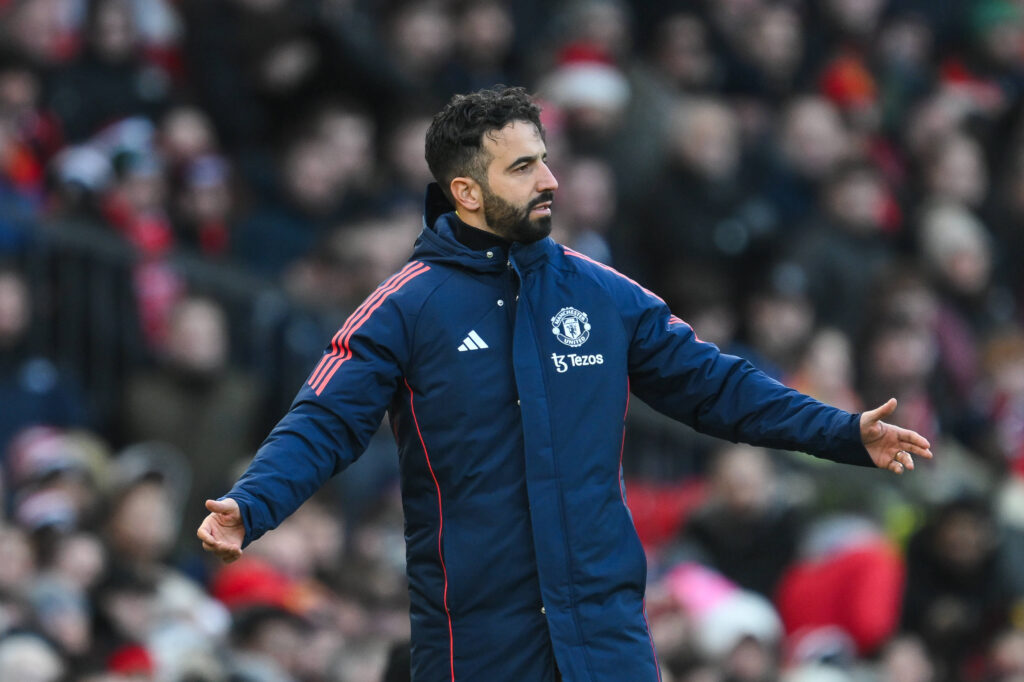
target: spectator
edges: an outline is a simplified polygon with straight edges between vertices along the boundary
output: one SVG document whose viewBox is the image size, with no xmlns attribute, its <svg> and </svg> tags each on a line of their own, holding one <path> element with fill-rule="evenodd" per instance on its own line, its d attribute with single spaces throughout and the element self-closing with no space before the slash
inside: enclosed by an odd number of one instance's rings
<svg viewBox="0 0 1024 682">
<path fill-rule="evenodd" d="M 158 146 L 161 154 L 170 165 L 174 176 L 190 162 L 205 156 L 217 153 L 220 146 L 211 120 L 204 111 L 194 106 L 180 105 L 168 110 L 161 120 L 158 136 Z"/>
<path fill-rule="evenodd" d="M 95 523 L 102 506 L 109 455 L 104 442 L 84 432 L 72 432 L 52 427 L 36 426 L 22 430 L 8 446 L 6 472 L 16 520 L 29 531 L 38 532 L 46 539 L 50 531 L 68 531 Z M 49 552 L 44 553 L 43 540 L 36 537 L 40 562 L 50 562 Z"/>
<path fill-rule="evenodd" d="M 982 355 L 982 364 L 985 380 L 982 385 L 986 412 L 991 428 L 984 443 L 985 449 L 996 462 L 999 469 L 1008 468 L 1017 476 L 1024 476 L 1024 333 L 1019 329 L 1011 329 L 994 336 L 985 345 Z"/>
<path fill-rule="evenodd" d="M 819 42 L 827 42 L 831 45 L 851 45 L 859 47 L 864 45 L 869 41 L 876 31 L 886 4 L 883 0 L 827 0 L 812 8 L 817 10 L 816 18 L 827 27 L 825 31 L 818 32 L 814 37 Z M 815 55 L 820 59 L 826 55 Z"/>
<path fill-rule="evenodd" d="M 778 128 L 778 136 L 765 183 L 766 198 L 775 207 L 779 224 L 785 228 L 795 227 L 811 215 L 818 202 L 822 182 L 834 175 L 841 162 L 848 158 L 850 151 L 848 132 L 836 108 L 825 99 L 813 96 L 799 96 L 786 102 Z"/>
<path fill-rule="evenodd" d="M 830 662 L 850 668 L 859 657 L 873 654 L 896 631 L 899 621 L 905 574 L 903 559 L 875 525 L 866 519 L 840 516 L 818 518 L 802 539 L 799 556 L 787 569 L 780 583 L 774 599 L 786 628 L 792 650 L 790 657 L 794 663 Z"/>
<path fill-rule="evenodd" d="M 879 30 L 878 41 L 873 53 L 881 99 L 881 128 L 898 140 L 899 126 L 907 119 L 911 104 L 928 94 L 931 78 L 931 63 L 936 47 L 935 26 L 919 13 L 907 10 L 894 12 L 884 18 Z"/>
<path fill-rule="evenodd" d="M 969 212 L 956 204 L 942 204 L 929 207 L 922 217 L 919 234 L 922 257 L 938 298 L 935 331 L 941 380 L 946 390 L 945 403 L 950 429 L 963 424 L 963 416 L 973 413 L 973 394 L 980 379 L 980 339 L 1007 321 L 1008 311 L 1001 310 L 998 296 L 991 285 L 993 257 L 987 229 Z"/>
<path fill-rule="evenodd" d="M 24 427 L 41 424 L 60 426 L 83 426 L 88 422 L 87 409 L 76 382 L 48 359 L 39 355 L 29 342 L 33 313 L 33 303 L 24 276 L 12 267 L 0 265 L 0 401 L 5 407 L 0 412 L 0 453 L 5 450 L 16 433 Z"/>
<path fill-rule="evenodd" d="M 370 145 L 374 126 L 365 114 L 330 105 L 310 120 L 281 150 L 280 168 L 275 183 L 249 212 L 240 218 L 232 251 L 238 261 L 261 275 L 278 278 L 293 261 L 309 254 L 329 229 L 345 221 L 360 217 L 368 208 L 367 199 L 362 189 L 374 175 L 371 167 L 375 149 Z"/>
<path fill-rule="evenodd" d="M 42 80 L 38 72 L 23 59 L 10 52 L 0 52 L 0 252 L 14 253 L 24 248 L 33 237 L 33 223 L 44 211 L 45 183 L 45 169 L 50 157 L 57 152 L 62 142 L 59 129 L 53 117 L 41 107 Z"/>
<path fill-rule="evenodd" d="M 742 589 L 715 572 L 695 564 L 683 562 L 672 569 L 663 580 L 669 601 L 685 614 L 692 630 L 688 635 L 697 663 L 708 662 L 721 672 L 724 679 L 746 682 L 770 682 L 777 679 L 781 663 L 780 648 L 782 630 L 778 615 L 768 600 L 757 594 Z"/>
<path fill-rule="evenodd" d="M 802 270 L 788 263 L 777 268 L 767 277 L 765 282 L 755 285 L 746 302 L 743 337 L 747 341 L 738 351 L 772 376 L 780 380 L 796 372 L 797 365 L 815 329 L 816 315 L 805 276 Z"/>
<path fill-rule="evenodd" d="M 616 180 L 611 166 L 606 162 L 598 159 L 584 157 L 572 159 L 562 173 L 561 192 L 560 199 L 563 213 L 555 239 L 594 259 L 611 265 L 611 248 L 608 241 L 609 234 L 614 225 L 620 232 L 628 230 L 616 204 Z"/>
<path fill-rule="evenodd" d="M 707 28 L 699 16 L 689 11 L 669 13 L 658 25 L 649 43 L 649 50 L 641 53 L 645 60 L 633 63 L 628 71 L 630 90 L 629 103 L 624 115 L 623 128 L 627 132 L 621 145 L 614 149 L 613 167 L 617 172 L 617 183 L 622 204 L 629 206 L 643 201 L 653 183 L 658 181 L 667 158 L 667 144 L 673 111 L 680 100 L 690 96 L 710 96 L 715 87 L 720 87 L 723 76 L 723 67 L 713 50 Z M 616 249 L 627 248 L 623 241 Z M 620 267 L 627 258 L 619 257 Z M 620 172 L 628 166 L 630 173 Z"/>
<path fill-rule="evenodd" d="M 888 642 L 881 653 L 878 667 L 880 682 L 936 682 L 936 670 L 920 638 L 912 635 L 899 635 Z"/>
<path fill-rule="evenodd" d="M 998 528 L 985 503 L 979 500 L 961 499 L 949 501 L 938 508 L 925 526 L 912 537 L 907 556 L 907 587 L 903 605 L 903 624 L 909 631 L 920 635 L 939 664 L 939 680 L 963 680 L 970 657 L 981 653 L 987 641 L 1006 626 L 1009 610 L 1019 594 L 1015 593 L 1011 567 L 1005 562 L 1006 552 L 1002 545 L 1010 538 Z"/>
<path fill-rule="evenodd" d="M 578 153 L 606 155 L 614 138 L 623 131 L 623 123 L 631 95 L 630 83 L 620 67 L 611 56 L 596 46 L 584 43 L 566 45 L 559 55 L 557 65 L 538 86 L 541 96 L 557 107 L 563 128 L 562 132 L 572 150 Z"/>
<path fill-rule="evenodd" d="M 456 4 L 453 20 L 456 49 L 454 56 L 443 69 L 440 76 L 447 94 L 469 92 L 503 83 L 519 82 L 516 56 L 513 51 L 515 26 L 508 8 L 497 0 L 467 1 Z"/>
<path fill-rule="evenodd" d="M 988 195 L 988 177 L 982 149 L 976 141 L 963 134 L 953 134 L 932 147 L 931 155 L 926 159 L 925 178 L 926 198 L 938 201 L 944 201 L 975 209 L 980 208 Z"/>
<path fill-rule="evenodd" d="M 732 63 L 726 89 L 755 101 L 762 106 L 774 107 L 792 95 L 806 78 L 804 34 L 800 15 L 795 7 L 785 4 L 766 4 L 757 8 L 749 22 L 740 25 L 745 34 L 740 46 L 740 51 Z"/>
<path fill-rule="evenodd" d="M 108 124 L 125 117 L 139 114 L 153 119 L 163 112 L 171 98 L 171 81 L 169 75 L 157 66 L 147 64 L 142 60 L 133 3 L 128 0 L 93 0 L 88 3 L 84 33 L 85 45 L 81 54 L 69 65 L 57 73 L 50 87 L 49 104 L 58 117 L 69 140 L 81 141 Z"/>
<path fill-rule="evenodd" d="M 214 261 L 227 259 L 231 251 L 237 213 L 237 207 L 230 166 L 224 157 L 210 154 L 192 159 L 182 170 L 175 200 L 174 220 L 177 240 L 195 253 Z"/>
<path fill-rule="evenodd" d="M 929 382 L 936 366 L 936 342 L 931 330 L 883 318 L 877 321 L 865 337 L 861 362 L 861 393 L 868 402 L 875 396 L 883 394 L 896 396 L 899 402 L 898 410 L 901 418 L 932 438 L 938 438 L 942 433 L 941 414 L 929 388 Z"/>
<path fill-rule="evenodd" d="M 859 334 L 866 321 L 863 316 L 867 292 L 894 257 L 894 246 L 886 233 L 886 213 L 890 198 L 883 179 L 873 166 L 865 162 L 851 161 L 837 166 L 822 188 L 820 208 L 796 236 L 790 249 L 790 257 L 807 275 L 807 290 L 812 298 L 817 319 L 823 324 L 833 326 L 852 336 Z"/>
<path fill-rule="evenodd" d="M 699 16 L 691 13 L 679 12 L 664 17 L 657 25 L 657 31 L 652 43 L 650 61 L 655 77 L 659 79 L 671 93 L 678 94 L 688 93 L 704 94 L 720 84 L 723 76 L 722 67 L 711 45 L 706 26 Z"/>
<path fill-rule="evenodd" d="M 107 539 L 112 551 L 126 565 L 147 574 L 154 574 L 159 566 L 169 557 L 174 545 L 180 521 L 181 501 L 184 491 L 175 486 L 175 476 L 163 473 L 160 467 L 174 466 L 171 457 L 156 450 L 149 454 L 136 449 L 119 456 L 118 467 L 122 472 L 115 486 L 116 498 L 107 520 Z M 153 461 L 148 462 L 132 461 L 142 457 Z"/>
<path fill-rule="evenodd" d="M 761 449 L 739 445 L 730 447 L 718 452 L 710 474 L 711 498 L 688 519 L 681 541 L 683 552 L 697 557 L 741 587 L 756 592 L 770 599 L 783 572 L 794 558 L 802 529 L 800 510 L 786 503 L 767 453 Z"/>
<path fill-rule="evenodd" d="M 11 595 L 19 594 L 26 595 L 36 570 L 36 557 L 28 536 L 24 530 L 17 526 L 5 526 L 0 526 L 0 546 L 3 550 L 4 562 L 0 562 L 0 594 Z M 5 622 L 0 630 L 0 636 L 17 624 L 13 616 Z"/>
<path fill-rule="evenodd" d="M 26 0 L 21 2 L 12 3 L 0 10 L 0 37 L 20 55 L 41 68 L 62 64 L 69 58 L 74 42 L 74 33 L 62 18 L 59 5 L 49 0 Z"/>
<path fill-rule="evenodd" d="M 639 211 L 639 219 L 645 227 L 635 232 L 636 250 L 652 287 L 672 297 L 672 274 L 700 264 L 721 270 L 744 289 L 758 273 L 759 258 L 754 255 L 776 229 L 775 217 L 770 207 L 753 195 L 750 179 L 745 176 L 737 119 L 722 101 L 709 99 L 680 104 L 674 116 L 669 163 L 659 182 L 651 188 Z"/>
<path fill-rule="evenodd" d="M 282 610 L 263 607 L 237 614 L 232 631 L 232 639 L 235 646 L 235 659 L 231 665 L 235 675 L 246 679 L 291 680 L 299 668 L 303 643 L 308 634 L 302 622 L 292 614 Z"/>
<path fill-rule="evenodd" d="M 407 89 L 418 94 L 422 102 L 441 102 L 449 93 L 445 91 L 449 85 L 444 79 L 444 69 L 455 49 L 453 17 L 445 3 L 438 0 L 414 0 L 406 3 L 398 3 L 386 19 L 384 41 L 393 64 L 407 85 Z M 465 35 L 465 30 L 473 27 L 467 23 L 459 35 Z"/>
<path fill-rule="evenodd" d="M 997 284 L 1006 288 L 1017 305 L 1017 315 L 1019 320 L 1024 312 L 1024 272 L 1017 266 L 1024 258 L 1024 232 L 1018 228 L 1024 218 L 1024 160 L 1021 156 L 1020 145 L 1012 151 L 1008 170 L 1002 181 L 992 216 L 992 231 L 999 248 L 993 253 L 995 270 L 994 275 Z"/>
<path fill-rule="evenodd" d="M 817 330 L 809 341 L 802 357 L 798 363 L 795 371 L 787 378 L 787 384 L 820 400 L 839 406 L 849 411 L 857 412 L 863 409 L 862 401 L 856 391 L 854 374 L 855 366 L 854 350 L 850 338 L 838 330 L 828 327 Z"/>
<path fill-rule="evenodd" d="M 380 197 L 381 206 L 389 213 L 405 215 L 418 212 L 422 198 L 424 183 L 428 183 L 430 178 L 429 169 L 423 156 L 422 143 L 431 118 L 425 115 L 412 115 L 401 119 L 391 128 L 384 146 L 386 157 L 385 171 L 389 179 L 384 185 L 390 189 Z"/>
<path fill-rule="evenodd" d="M 985 90 L 988 96 L 978 98 L 987 102 L 988 113 L 994 116 L 1001 114 L 1010 103 L 1024 94 L 1024 71 L 1021 67 L 1019 54 L 1024 42 L 1024 14 L 1018 4 L 1004 0 L 983 0 L 972 4 L 968 12 L 968 43 L 971 48 L 965 66 L 971 80 L 976 84 L 975 91 Z"/>
<path fill-rule="evenodd" d="M 44 638 L 29 633 L 8 635 L 0 639 L 0 675 L 3 679 L 20 680 L 27 682 L 58 682 L 65 673 L 66 668 L 58 653 Z"/>
<path fill-rule="evenodd" d="M 172 315 L 167 347 L 158 367 L 138 373 L 128 380 L 121 422 L 124 442 L 156 441 L 174 446 L 186 459 L 193 479 L 187 500 L 180 500 L 186 510 L 185 523 L 190 523 L 202 510 L 204 500 L 214 494 L 231 470 L 255 451 L 262 397 L 255 378 L 241 373 L 232 366 L 227 315 L 220 305 L 208 299 L 189 297 L 177 304 Z M 173 531 L 176 540 L 179 528 L 177 520 Z"/>
</svg>

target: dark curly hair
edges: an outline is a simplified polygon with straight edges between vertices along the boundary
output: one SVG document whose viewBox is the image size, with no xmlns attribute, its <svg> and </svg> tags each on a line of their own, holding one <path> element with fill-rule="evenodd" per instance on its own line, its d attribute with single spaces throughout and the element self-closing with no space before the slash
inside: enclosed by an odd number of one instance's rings
<svg viewBox="0 0 1024 682">
<path fill-rule="evenodd" d="M 531 122 L 543 138 L 544 130 L 540 120 L 540 107 L 534 103 L 525 88 L 499 85 L 492 88 L 453 97 L 444 108 L 435 115 L 426 134 L 425 157 L 431 173 L 451 201 L 450 186 L 451 180 L 456 177 L 470 177 L 486 186 L 486 170 L 489 159 L 482 146 L 484 135 L 499 130 L 516 121 Z"/>
</svg>

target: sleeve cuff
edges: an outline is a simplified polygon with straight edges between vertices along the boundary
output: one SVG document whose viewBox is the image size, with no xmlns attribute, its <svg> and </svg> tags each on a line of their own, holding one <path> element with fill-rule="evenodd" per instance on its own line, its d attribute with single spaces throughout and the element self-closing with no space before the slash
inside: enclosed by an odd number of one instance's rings
<svg viewBox="0 0 1024 682">
<path fill-rule="evenodd" d="M 865 467 L 874 467 L 874 463 L 863 444 L 860 431 L 860 420 L 861 414 L 849 414 L 847 423 L 840 430 L 837 446 L 831 458 L 834 462 Z"/>
<path fill-rule="evenodd" d="M 222 500 L 232 498 L 238 505 L 245 530 L 245 534 L 241 549 L 244 549 L 254 541 L 263 535 L 266 529 L 265 525 L 258 522 L 257 518 L 259 515 L 257 510 L 259 503 L 248 495 L 239 491 L 233 490 L 227 494 L 217 499 Z"/>
</svg>

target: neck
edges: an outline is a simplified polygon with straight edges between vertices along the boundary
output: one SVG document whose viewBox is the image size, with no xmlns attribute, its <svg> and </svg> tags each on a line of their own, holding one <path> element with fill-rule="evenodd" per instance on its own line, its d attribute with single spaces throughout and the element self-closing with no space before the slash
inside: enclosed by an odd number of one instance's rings
<svg viewBox="0 0 1024 682">
<path fill-rule="evenodd" d="M 487 223 L 482 211 L 468 211 L 460 208 L 455 211 L 456 216 L 466 225 L 499 236 Z"/>
</svg>

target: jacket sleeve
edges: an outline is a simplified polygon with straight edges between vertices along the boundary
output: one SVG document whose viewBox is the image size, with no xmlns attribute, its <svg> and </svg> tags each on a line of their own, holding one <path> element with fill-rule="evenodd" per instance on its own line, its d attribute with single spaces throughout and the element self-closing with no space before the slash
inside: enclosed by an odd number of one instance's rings
<svg viewBox="0 0 1024 682">
<path fill-rule="evenodd" d="M 700 340 L 688 324 L 671 313 L 663 300 L 637 285 L 619 290 L 626 299 L 624 307 L 627 328 L 632 328 L 633 336 L 629 354 L 630 385 L 634 394 L 659 411 L 710 435 L 736 442 L 781 449 L 800 451 L 838 462 L 863 466 L 874 466 L 860 438 L 859 416 L 827 405 L 785 386 L 769 377 L 744 359 L 723 353 L 713 344 Z"/>
<path fill-rule="evenodd" d="M 359 457 L 378 428 L 402 373 L 409 350 L 409 325 L 398 305 L 378 289 L 349 318 L 332 340 L 286 414 L 266 438 L 244 474 L 224 497 L 232 498 L 239 504 L 246 531 L 244 547 L 277 526 L 311 496 L 332 476 L 341 471 Z"/>
</svg>

